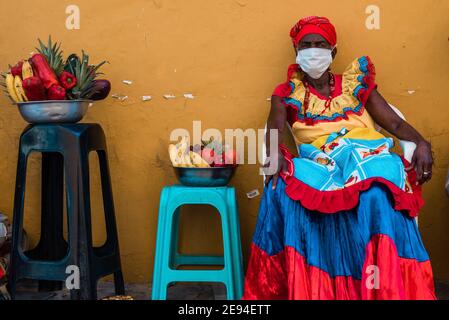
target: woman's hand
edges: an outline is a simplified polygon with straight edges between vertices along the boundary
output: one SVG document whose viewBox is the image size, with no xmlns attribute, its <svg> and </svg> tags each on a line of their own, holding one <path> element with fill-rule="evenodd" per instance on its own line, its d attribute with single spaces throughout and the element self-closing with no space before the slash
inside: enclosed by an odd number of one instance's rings
<svg viewBox="0 0 449 320">
<path fill-rule="evenodd" d="M 423 184 L 431 180 L 432 176 L 433 157 L 430 143 L 424 140 L 418 143 L 412 159 L 412 162 L 410 166 L 407 170 L 408 171 L 415 169 L 417 176 L 417 180 L 419 184 Z"/>
<path fill-rule="evenodd" d="M 270 112 L 267 123 L 266 143 L 267 155 L 267 161 L 264 165 L 264 171 L 270 170 L 266 175 L 265 184 L 267 185 L 273 179 L 273 190 L 276 189 L 279 175 L 282 171 L 288 171 L 288 167 L 287 162 L 279 149 L 279 143 L 282 143 L 283 132 L 287 118 L 287 112 L 280 97 L 276 96 L 272 96 L 272 103 Z M 274 129 L 277 136 L 276 142 L 272 142 L 275 145 L 272 156 L 276 158 L 278 163 L 272 164 L 270 162 L 271 142 L 272 132 Z"/>
<path fill-rule="evenodd" d="M 265 181 L 265 185 L 268 185 L 271 180 L 273 180 L 272 189 L 274 190 L 276 189 L 279 178 L 280 173 L 283 172 L 288 172 L 288 164 L 281 152 L 278 152 L 277 159 L 277 164 L 275 168 L 275 173 L 271 175 L 266 175 Z M 271 164 L 269 163 L 271 162 L 267 162 L 264 166 L 264 168 L 269 168 Z M 271 170 L 273 170 L 272 167 Z"/>
<path fill-rule="evenodd" d="M 408 123 L 401 118 L 390 106 L 377 90 L 373 90 L 367 102 L 366 107 L 367 110 L 377 124 L 399 139 L 416 143 L 417 145 L 411 164 L 407 171 L 414 169 L 416 170 L 418 183 L 422 184 L 428 181 L 432 178 L 432 172 L 433 158 L 430 143 L 426 141 L 420 133 Z"/>
</svg>

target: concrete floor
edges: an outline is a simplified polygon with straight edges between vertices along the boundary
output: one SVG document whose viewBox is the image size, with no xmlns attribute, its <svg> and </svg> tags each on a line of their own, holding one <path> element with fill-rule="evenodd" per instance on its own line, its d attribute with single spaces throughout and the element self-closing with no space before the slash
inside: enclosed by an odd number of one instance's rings
<svg viewBox="0 0 449 320">
<path fill-rule="evenodd" d="M 192 283 L 188 284 L 179 284 L 168 289 L 168 300 L 226 300 L 226 290 L 223 285 L 215 284 L 199 284 Z M 66 300 L 70 298 L 69 292 L 66 290 L 56 292 L 38 293 L 35 282 L 24 282 L 18 290 L 18 300 Z M 126 284 L 126 293 L 131 296 L 136 300 L 150 300 L 150 296 L 151 288 L 149 284 Z M 114 296 L 114 290 L 112 282 L 100 282 L 98 286 L 98 295 L 99 299 L 107 297 Z M 449 300 L 449 283 L 437 282 L 436 287 L 437 295 L 440 300 Z"/>
<path fill-rule="evenodd" d="M 199 284 L 191 283 L 187 284 L 180 284 L 168 288 L 168 300 L 226 300 L 226 290 L 223 285 L 215 284 Z M 66 300 L 70 299 L 70 295 L 67 289 L 55 292 L 38 292 L 36 282 L 27 281 L 27 282 L 22 283 L 18 289 L 17 300 Z M 125 286 L 126 294 L 133 297 L 136 300 L 150 300 L 151 292 L 151 286 L 148 284 L 126 284 Z M 114 287 L 112 282 L 105 282 L 103 281 L 98 283 L 98 298 L 101 299 L 108 297 L 114 296 Z"/>
</svg>

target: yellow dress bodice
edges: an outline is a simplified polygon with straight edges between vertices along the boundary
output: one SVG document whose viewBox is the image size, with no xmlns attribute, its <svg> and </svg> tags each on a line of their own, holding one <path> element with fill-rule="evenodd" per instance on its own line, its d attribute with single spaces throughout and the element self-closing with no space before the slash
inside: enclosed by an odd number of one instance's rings
<svg viewBox="0 0 449 320">
<path fill-rule="evenodd" d="M 337 132 L 345 128 L 349 131 L 356 128 L 364 128 L 375 129 L 375 123 L 365 108 L 366 102 L 373 89 L 376 89 L 375 78 L 375 70 L 373 65 L 368 57 L 364 56 L 354 61 L 345 71 L 341 76 L 336 76 L 336 92 L 328 108 L 325 107 L 326 99 L 322 97 L 316 92 L 311 90 L 307 112 L 304 114 L 303 106 L 306 93 L 306 88 L 304 84 L 297 75 L 293 75 L 290 80 L 291 94 L 283 99 L 284 105 L 289 108 L 288 119 L 291 126 L 297 143 L 311 143 L 321 137 Z"/>
</svg>

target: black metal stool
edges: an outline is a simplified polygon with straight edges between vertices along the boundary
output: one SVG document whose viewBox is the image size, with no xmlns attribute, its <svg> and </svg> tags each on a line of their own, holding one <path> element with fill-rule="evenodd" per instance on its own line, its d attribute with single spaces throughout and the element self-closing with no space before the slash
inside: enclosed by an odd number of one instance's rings
<svg viewBox="0 0 449 320">
<path fill-rule="evenodd" d="M 122 275 L 117 231 L 107 155 L 105 135 L 100 125 L 96 124 L 44 124 L 28 126 L 21 135 L 20 141 L 15 193 L 11 259 L 11 264 L 8 284 L 11 295 L 14 299 L 18 280 L 29 279 L 39 280 L 39 290 L 51 290 L 61 289 L 61 284 L 71 275 L 66 273 L 68 266 L 77 266 L 79 271 L 79 289 L 70 290 L 72 299 L 97 299 L 97 283 L 100 278 L 113 274 L 116 294 L 120 295 L 124 294 L 124 284 Z M 21 245 L 23 229 L 27 158 L 31 152 L 42 152 L 42 197 L 41 220 L 41 238 L 37 247 L 25 253 Z M 99 158 L 107 237 L 105 244 L 97 248 L 93 248 L 92 237 L 89 177 L 89 155 L 90 151 L 96 151 Z M 63 238 L 63 204 L 64 176 L 65 180 L 68 231 L 68 244 Z"/>
</svg>

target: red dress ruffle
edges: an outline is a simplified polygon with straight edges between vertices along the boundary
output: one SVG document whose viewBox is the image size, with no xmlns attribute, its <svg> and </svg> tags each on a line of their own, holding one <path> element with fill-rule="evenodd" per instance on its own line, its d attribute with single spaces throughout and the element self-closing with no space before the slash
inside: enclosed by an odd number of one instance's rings
<svg viewBox="0 0 449 320">
<path fill-rule="evenodd" d="M 375 235 L 365 249 L 365 259 L 363 270 L 362 279 L 344 276 L 331 277 L 329 274 L 317 267 L 308 265 L 306 259 L 302 256 L 292 247 L 287 247 L 277 255 L 271 256 L 253 244 L 251 248 L 252 253 L 245 280 L 245 289 L 244 300 L 435 300 L 433 277 L 430 261 L 419 262 L 415 259 L 407 259 L 399 257 L 394 243 L 387 235 Z"/>
</svg>

